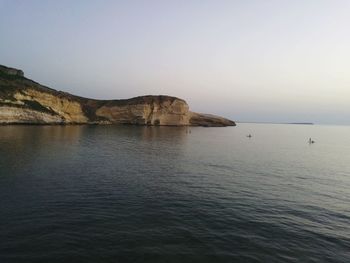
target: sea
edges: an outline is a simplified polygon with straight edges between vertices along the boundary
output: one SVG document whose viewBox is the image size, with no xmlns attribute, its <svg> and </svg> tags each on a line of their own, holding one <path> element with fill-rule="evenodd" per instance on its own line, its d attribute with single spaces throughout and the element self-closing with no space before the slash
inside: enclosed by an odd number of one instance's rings
<svg viewBox="0 0 350 263">
<path fill-rule="evenodd" d="M 82 262 L 100 263 L 109 262 L 201 262 L 327 262 L 350 262 L 350 126 L 345 126 L 238 123 L 237 127 L 215 128 L 191 127 L 102 126 L 0 126 L 0 263 L 43 262 L 57 263 Z M 308 144 L 309 137 L 316 143 Z"/>
</svg>

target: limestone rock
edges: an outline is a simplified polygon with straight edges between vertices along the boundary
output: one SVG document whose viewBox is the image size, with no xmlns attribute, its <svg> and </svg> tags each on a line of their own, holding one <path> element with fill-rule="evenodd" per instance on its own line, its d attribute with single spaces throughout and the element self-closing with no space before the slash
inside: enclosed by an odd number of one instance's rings
<svg viewBox="0 0 350 263">
<path fill-rule="evenodd" d="M 23 71 L 3 66 L 0 65 L 0 124 L 22 123 L 37 124 L 119 124 L 152 125 L 185 126 L 189 125 L 198 126 L 209 126 L 213 127 L 224 126 L 235 126 L 234 122 L 224 118 L 212 115 L 194 113 L 189 111 L 189 107 L 185 101 L 176 97 L 166 96 L 144 96 L 123 100 L 98 100 L 83 98 L 49 88 L 41 85 L 24 77 Z"/>
<path fill-rule="evenodd" d="M 209 114 L 205 114 L 193 113 L 192 111 L 191 116 L 189 122 L 190 125 L 195 126 L 215 127 L 235 126 L 236 125 L 235 122 L 234 122 L 230 120 L 219 116 Z"/>
</svg>

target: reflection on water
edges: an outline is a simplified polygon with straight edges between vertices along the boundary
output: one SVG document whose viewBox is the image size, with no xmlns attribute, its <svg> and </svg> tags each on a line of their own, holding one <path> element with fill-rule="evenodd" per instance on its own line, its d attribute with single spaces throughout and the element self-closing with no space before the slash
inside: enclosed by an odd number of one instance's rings
<svg viewBox="0 0 350 263">
<path fill-rule="evenodd" d="M 76 154 L 81 154 L 82 149 L 93 152 L 94 148 L 106 147 L 104 151 L 109 151 L 117 150 L 118 146 L 113 142 L 118 141 L 118 144 L 128 145 L 135 147 L 134 142 L 140 142 L 139 146 L 144 153 L 157 154 L 161 154 L 153 152 L 157 144 L 166 143 L 174 148 L 173 150 L 180 149 L 186 138 L 186 128 L 182 127 L 157 127 L 111 126 L 104 126 L 103 128 L 96 126 L 75 125 L 77 126 L 6 126 L 0 127 L 1 131 L 0 141 L 1 145 L 1 149 L 5 154 L 3 156 L 3 164 L 7 167 L 14 160 L 19 161 L 17 157 L 24 154 L 26 158 L 20 161 L 33 162 L 37 159 L 48 158 L 58 158 L 67 157 L 76 158 Z"/>
<path fill-rule="evenodd" d="M 0 262 L 236 262 L 349 262 L 350 232 L 350 175 L 349 158 L 350 146 L 349 127 L 241 124 L 231 128 L 192 128 L 190 133 L 183 127 L 87 126 L 0 126 L 0 237 Z M 310 136 L 317 142 L 311 146 L 306 142 Z M 254 136 L 250 140 L 245 136 L 250 133 Z"/>
</svg>

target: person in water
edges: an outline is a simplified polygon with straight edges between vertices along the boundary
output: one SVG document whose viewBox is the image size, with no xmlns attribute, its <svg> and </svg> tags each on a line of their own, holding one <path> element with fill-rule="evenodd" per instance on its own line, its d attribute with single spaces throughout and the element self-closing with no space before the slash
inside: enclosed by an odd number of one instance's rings
<svg viewBox="0 0 350 263">
<path fill-rule="evenodd" d="M 251 138 L 253 136 L 250 134 L 246 136 L 249 138 Z"/>
<path fill-rule="evenodd" d="M 313 141 L 310 137 L 308 142 L 310 143 L 308 144 L 312 144 L 316 142 L 314 141 Z"/>
</svg>

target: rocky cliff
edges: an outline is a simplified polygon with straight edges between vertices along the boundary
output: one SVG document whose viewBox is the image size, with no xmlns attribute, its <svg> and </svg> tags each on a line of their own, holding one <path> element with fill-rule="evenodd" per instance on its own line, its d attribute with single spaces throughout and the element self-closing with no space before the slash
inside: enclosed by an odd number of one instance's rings
<svg viewBox="0 0 350 263">
<path fill-rule="evenodd" d="M 181 126 L 191 125 L 194 126 L 236 126 L 233 121 L 220 117 L 211 115 L 201 114 L 190 112 L 187 103 L 183 100 L 175 97 L 165 96 L 143 96 L 125 100 L 97 100 L 79 97 L 43 86 L 31 80 L 24 77 L 23 71 L 17 69 L 5 67 L 0 65 L 0 124 L 114 124 L 160 125 Z"/>
</svg>

